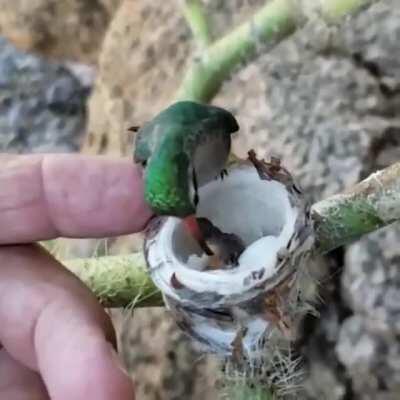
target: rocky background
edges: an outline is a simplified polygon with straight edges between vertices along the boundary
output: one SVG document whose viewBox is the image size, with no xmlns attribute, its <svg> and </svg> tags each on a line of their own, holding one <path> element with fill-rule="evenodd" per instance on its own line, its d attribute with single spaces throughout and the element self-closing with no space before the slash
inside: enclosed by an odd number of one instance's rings
<svg viewBox="0 0 400 400">
<path fill-rule="evenodd" d="M 98 154 L 130 155 L 131 150 L 126 128 L 148 119 L 171 100 L 187 65 L 197 50 L 176 3 L 145 0 L 66 0 L 59 2 L 48 0 L 0 0 L 0 72 L 0 150 L 16 152 L 81 151 Z M 338 26 L 328 26 L 315 19 L 292 37 L 240 70 L 223 87 L 213 103 L 232 109 L 243 128 L 235 143 L 235 151 L 241 156 L 252 146 L 260 155 L 279 154 L 312 199 L 322 198 L 350 186 L 373 171 L 400 159 L 400 11 L 397 0 L 384 0 Z M 316 266 L 321 273 L 320 286 L 321 295 L 320 318 L 308 316 L 303 325 L 303 337 L 296 346 L 304 358 L 306 377 L 303 393 L 298 398 L 332 400 L 392 400 L 400 398 L 400 229 L 394 225 L 318 260 Z M 214 359 L 199 355 L 182 336 L 162 309 L 111 312 L 119 330 L 123 356 L 138 385 L 138 398 L 143 400 L 218 399 L 218 368 Z M 263 0 L 207 0 L 207 4 L 215 35 L 221 35 L 256 10 Z M 127 238 L 112 242 L 111 253 L 134 246 Z M 91 252 L 75 244 L 75 251 Z"/>
</svg>

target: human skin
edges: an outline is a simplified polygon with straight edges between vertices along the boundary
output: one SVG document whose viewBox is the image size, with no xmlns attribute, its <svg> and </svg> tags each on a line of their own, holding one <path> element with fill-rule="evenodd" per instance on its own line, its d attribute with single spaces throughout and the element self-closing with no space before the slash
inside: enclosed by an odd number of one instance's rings
<svg viewBox="0 0 400 400">
<path fill-rule="evenodd" d="M 141 170 L 130 161 L 75 155 L 46 155 L 16 156 L 2 154 L 0 158 L 0 380 L 0 398 L 11 400 L 88 400 L 130 400 L 134 399 L 133 383 L 123 369 L 115 351 L 115 335 L 110 319 L 91 292 L 72 274 L 35 242 L 58 237 L 102 237 L 141 231 L 152 214 L 143 200 Z"/>
</svg>

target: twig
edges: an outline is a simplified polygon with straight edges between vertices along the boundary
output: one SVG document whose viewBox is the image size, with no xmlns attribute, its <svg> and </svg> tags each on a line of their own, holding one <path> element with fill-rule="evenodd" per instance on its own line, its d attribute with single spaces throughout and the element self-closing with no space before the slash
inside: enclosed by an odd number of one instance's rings
<svg viewBox="0 0 400 400">
<path fill-rule="evenodd" d="M 334 21 L 354 12 L 367 5 L 378 0 L 324 0 L 320 1 L 314 0 L 272 0 L 260 9 L 251 19 L 235 29 L 230 33 L 216 41 L 204 51 L 202 55 L 194 60 L 188 70 L 176 95 L 177 99 L 204 102 L 210 101 L 218 91 L 224 81 L 229 78 L 233 71 L 240 65 L 244 65 L 254 60 L 257 55 L 259 46 L 274 45 L 288 36 L 298 28 L 306 23 L 311 14 L 318 13 L 325 21 Z"/>
<path fill-rule="evenodd" d="M 230 400 L 277 400 L 276 395 L 260 385 L 254 385 L 250 386 L 245 383 L 239 381 L 232 385 L 229 389 L 226 394 L 226 398 Z"/>
<path fill-rule="evenodd" d="M 84 259 L 65 260 L 64 265 L 82 280 L 96 295 L 104 307 L 125 307 L 130 305 L 134 301 L 136 307 L 160 306 L 163 305 L 161 294 L 152 282 L 147 272 L 144 258 L 142 252 L 128 255 L 95 257 Z"/>
<path fill-rule="evenodd" d="M 353 241 L 365 234 L 376 230 L 400 219 L 400 163 L 396 163 L 383 170 L 373 174 L 350 190 L 342 194 L 336 195 L 315 204 L 312 208 L 312 214 L 317 241 L 317 250 L 323 253 Z"/>
<path fill-rule="evenodd" d="M 187 22 L 192 32 L 193 36 L 195 40 L 201 47 L 205 48 L 211 43 L 212 39 L 210 31 L 209 24 L 205 10 L 201 0 L 180 0 L 183 15 Z"/>
</svg>

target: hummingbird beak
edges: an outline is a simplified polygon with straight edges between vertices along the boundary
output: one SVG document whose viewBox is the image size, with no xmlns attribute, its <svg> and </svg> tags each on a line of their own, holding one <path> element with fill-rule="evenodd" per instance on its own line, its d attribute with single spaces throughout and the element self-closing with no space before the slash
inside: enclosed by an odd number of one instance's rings
<svg viewBox="0 0 400 400">
<path fill-rule="evenodd" d="M 197 242 L 201 248 L 208 256 L 212 256 L 214 254 L 207 244 L 204 238 L 204 236 L 201 230 L 199 225 L 195 214 L 193 214 L 183 219 L 183 222 L 186 229 L 189 233 Z"/>
</svg>

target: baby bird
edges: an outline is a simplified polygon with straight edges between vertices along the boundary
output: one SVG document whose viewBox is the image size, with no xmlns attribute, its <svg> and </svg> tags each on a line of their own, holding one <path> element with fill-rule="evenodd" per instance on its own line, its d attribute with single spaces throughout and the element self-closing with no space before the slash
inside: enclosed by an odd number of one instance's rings
<svg viewBox="0 0 400 400">
<path fill-rule="evenodd" d="M 245 244 L 237 235 L 230 233 L 224 233 L 208 219 L 200 216 L 197 220 L 200 230 L 204 239 L 208 246 L 216 256 L 216 260 L 212 260 L 209 263 L 210 266 L 216 268 L 220 268 L 224 265 L 228 265 L 237 266 L 239 257 L 245 249 Z"/>
</svg>

